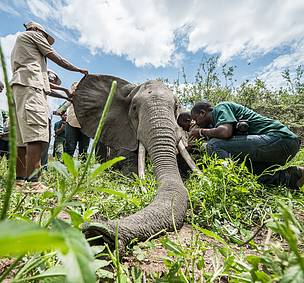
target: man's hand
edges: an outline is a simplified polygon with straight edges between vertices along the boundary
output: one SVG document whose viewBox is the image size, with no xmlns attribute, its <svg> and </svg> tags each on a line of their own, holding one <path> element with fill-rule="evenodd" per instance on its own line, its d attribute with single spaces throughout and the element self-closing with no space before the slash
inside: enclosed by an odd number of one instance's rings
<svg viewBox="0 0 304 283">
<path fill-rule="evenodd" d="M 192 129 L 189 134 L 191 138 L 192 137 L 197 138 L 203 137 L 202 130 L 203 129 Z"/>
<path fill-rule="evenodd" d="M 207 138 L 211 138 L 228 139 L 232 137 L 233 133 L 233 125 L 231 124 L 224 124 L 219 126 L 215 128 L 206 128 L 194 129 L 190 132 L 190 136 L 192 136 L 198 138 L 203 137 Z"/>
<path fill-rule="evenodd" d="M 79 72 L 85 75 L 89 74 L 88 73 L 88 70 L 84 69 L 79 69 Z"/>
<path fill-rule="evenodd" d="M 70 90 L 65 88 L 63 91 L 64 91 L 69 98 L 73 97 L 72 96 L 72 92 L 71 94 Z"/>
<path fill-rule="evenodd" d="M 68 70 L 72 71 L 79 72 L 86 75 L 88 74 L 88 71 L 86 69 L 82 69 L 75 66 L 62 57 L 54 51 L 52 52 L 47 54 L 46 56 L 52 61 L 58 65 Z"/>
</svg>

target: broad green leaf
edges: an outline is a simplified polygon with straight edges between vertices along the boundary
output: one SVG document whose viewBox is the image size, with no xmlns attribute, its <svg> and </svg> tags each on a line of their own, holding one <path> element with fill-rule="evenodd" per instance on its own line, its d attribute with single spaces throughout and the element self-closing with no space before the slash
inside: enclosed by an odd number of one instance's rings
<svg viewBox="0 0 304 283">
<path fill-rule="evenodd" d="M 227 243 L 219 236 L 213 232 L 209 230 L 202 228 L 194 224 L 193 223 L 193 227 L 207 236 L 216 240 L 221 243 L 225 245 L 227 245 Z"/>
<path fill-rule="evenodd" d="M 84 220 L 80 214 L 75 211 L 74 211 L 70 209 L 66 211 L 69 213 L 69 214 L 71 218 L 73 225 L 78 228 L 80 225 L 81 224 L 85 221 Z"/>
<path fill-rule="evenodd" d="M 165 249 L 166 249 L 172 252 L 176 255 L 180 255 L 181 256 L 183 255 L 183 251 L 180 246 L 169 239 L 167 238 L 163 239 L 162 238 L 161 242 Z"/>
<path fill-rule="evenodd" d="M 301 268 L 300 264 L 295 265 L 291 266 L 285 271 L 285 272 L 283 277 L 280 282 L 281 283 L 300 283 L 304 282 L 304 270 L 302 269 Z"/>
<path fill-rule="evenodd" d="M 55 266 L 37 275 L 31 277 L 27 277 L 26 280 L 26 282 L 43 282 L 48 283 L 46 282 L 59 283 L 65 283 L 66 281 L 65 276 L 66 278 L 66 272 L 63 266 Z M 12 282 L 25 282 L 25 280 L 15 280 Z M 40 279 L 39 280 L 39 281 L 36 280 Z"/>
<path fill-rule="evenodd" d="M 123 193 L 119 191 L 113 190 L 115 189 L 110 189 L 102 187 L 95 187 L 94 190 L 96 190 L 100 192 L 106 193 L 107 194 L 119 196 L 119 197 L 127 199 L 129 198 L 128 194 Z"/>
<path fill-rule="evenodd" d="M 95 270 L 105 267 L 109 265 L 110 265 L 111 262 L 110 261 L 95 259 L 94 262 L 94 266 Z"/>
<path fill-rule="evenodd" d="M 50 162 L 48 166 L 51 168 L 53 168 L 62 175 L 66 178 L 70 177 L 69 176 L 69 174 L 67 169 L 65 165 L 58 161 L 53 161 L 51 162 Z"/>
<path fill-rule="evenodd" d="M 42 228 L 32 223 L 17 221 L 8 220 L 6 221 L 0 222 L 0 256 L 16 255 L 20 255 L 29 252 L 35 252 L 49 250 L 58 249 L 64 252 L 67 248 L 63 237 L 59 232 L 53 232 Z"/>
<path fill-rule="evenodd" d="M 133 203 L 137 206 L 141 205 L 139 200 L 135 198 L 131 198 L 126 194 L 115 190 L 102 187 L 94 187 L 93 190 L 96 190 L 100 192 L 106 193 L 111 195 L 115 195 L 122 198 L 127 199 Z"/>
<path fill-rule="evenodd" d="M 261 262 L 261 258 L 259 256 L 253 255 L 248 255 L 246 258 L 248 262 L 249 263 L 255 268 L 257 269 L 259 263 Z"/>
<path fill-rule="evenodd" d="M 72 176 L 76 177 L 78 174 L 77 170 L 76 170 L 73 158 L 68 154 L 67 153 L 63 153 L 62 158 L 63 161 L 69 172 Z"/>
<path fill-rule="evenodd" d="M 66 254 L 61 253 L 60 257 L 66 269 L 67 275 L 67 281 L 73 283 L 94 283 L 96 282 L 94 266 L 94 260 L 91 248 L 90 247 L 84 237 L 82 233 L 76 229 L 71 227 L 66 223 L 60 220 L 54 220 L 53 225 L 54 229 L 61 232 L 64 237 L 68 250 Z"/>
<path fill-rule="evenodd" d="M 271 277 L 264 272 L 262 271 L 257 270 L 259 271 L 255 271 L 255 274 L 258 282 L 260 282 L 267 283 L 271 281 Z"/>
<path fill-rule="evenodd" d="M 110 160 L 103 163 L 94 170 L 90 175 L 91 178 L 95 178 L 99 174 L 112 166 L 118 162 L 119 162 L 125 159 L 125 157 L 120 156 Z"/>
</svg>

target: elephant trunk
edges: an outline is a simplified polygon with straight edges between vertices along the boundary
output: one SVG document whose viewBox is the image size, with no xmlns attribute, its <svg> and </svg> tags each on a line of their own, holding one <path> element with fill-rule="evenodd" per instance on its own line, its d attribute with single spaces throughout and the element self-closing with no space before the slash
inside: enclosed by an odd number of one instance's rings
<svg viewBox="0 0 304 283">
<path fill-rule="evenodd" d="M 111 220 L 103 223 L 106 227 L 89 226 L 85 232 L 87 237 L 92 237 L 102 235 L 104 240 L 109 243 L 115 238 L 115 233 L 116 227 L 118 224 L 119 249 L 122 254 L 124 251 L 125 245 L 136 238 L 142 242 L 147 239 L 163 230 L 173 231 L 175 226 L 178 230 L 182 226 L 187 207 L 188 196 L 179 173 L 176 158 L 176 145 L 175 122 L 172 108 L 161 105 L 146 105 L 145 113 L 151 118 L 140 120 L 140 129 L 145 129 L 137 135 L 147 150 L 153 162 L 156 176 L 159 186 L 159 190 L 153 202 L 143 209 L 132 215 L 116 220 Z"/>
</svg>

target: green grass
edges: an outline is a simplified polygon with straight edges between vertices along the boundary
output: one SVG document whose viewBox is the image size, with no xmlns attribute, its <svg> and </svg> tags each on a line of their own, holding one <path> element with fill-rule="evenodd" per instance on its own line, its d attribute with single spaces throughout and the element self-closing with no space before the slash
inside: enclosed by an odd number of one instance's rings
<svg viewBox="0 0 304 283">
<path fill-rule="evenodd" d="M 131 214 L 148 205 L 157 193 L 157 184 L 153 174 L 153 166 L 148 164 L 145 181 L 135 176 L 127 177 L 110 168 L 118 159 L 102 164 L 97 164 L 92 153 L 87 163 L 82 164 L 66 155 L 63 156 L 63 164 L 57 161 L 50 162 L 48 171 L 42 171 L 42 181 L 51 189 L 43 194 L 24 194 L 15 192 L 12 185 L 14 174 L 13 169 L 14 157 L 8 161 L 4 158 L 0 159 L 0 205 L 3 221 L 0 221 L 0 261 L 7 267 L 0 271 L 0 282 L 7 278 L 12 282 L 97 282 L 196 282 L 304 282 L 304 224 L 304 191 L 291 192 L 283 187 L 266 187 L 259 184 L 256 177 L 249 173 L 244 164 L 236 164 L 231 160 L 218 160 L 201 154 L 196 160 L 204 173 L 200 175 L 193 174 L 184 182 L 189 193 L 189 207 L 185 221 L 190 229 L 190 235 L 184 238 L 180 232 L 160 234 L 158 239 L 150 239 L 143 243 L 137 243 L 136 239 L 128 246 L 127 251 L 131 263 L 118 257 L 118 253 L 109 250 L 107 246 L 90 247 L 81 232 L 82 226 L 100 219 L 112 219 Z M 280 104 L 291 105 L 303 100 L 303 84 L 290 82 L 293 87 L 291 92 L 285 90 L 269 91 L 260 79 L 253 83 L 244 82 L 236 92 L 228 83 L 233 81 L 233 70 L 223 66 L 226 85 L 222 87 L 216 70 L 216 59 L 209 59 L 204 68 L 200 65 L 194 85 L 186 84 L 185 90 L 176 92 L 184 104 L 188 106 L 204 97 L 215 103 L 226 98 L 241 102 L 256 109 L 260 107 Z M 153 252 L 157 254 L 157 260 L 163 262 L 162 271 L 144 272 L 143 264 L 150 263 Z M 303 125 L 302 109 L 290 117 L 290 111 L 277 114 L 298 125 Z M 304 149 L 289 164 L 304 165 Z M 101 131 L 106 112 L 101 119 L 96 141 Z M 10 144 L 14 147 L 14 131 L 11 132 Z"/>
<path fill-rule="evenodd" d="M 261 282 L 269 282 L 288 277 L 290 272 L 296 276 L 304 276 L 303 262 L 303 224 L 295 218 L 293 212 L 300 218 L 304 216 L 303 201 L 303 192 L 290 193 L 286 188 L 266 188 L 257 183 L 255 176 L 251 175 L 243 165 L 237 165 L 231 160 L 222 161 L 203 156 L 198 162 L 203 166 L 203 175 L 191 175 L 186 183 L 191 203 L 186 220 L 193 228 L 193 235 L 186 245 L 181 239 L 170 236 L 162 236 L 158 245 L 168 253 L 164 261 L 167 271 L 163 273 L 145 274 L 145 278 L 150 282 L 187 282 L 212 281 L 227 278 L 232 282 L 249 282 L 255 278 Z M 72 282 L 65 268 L 61 267 L 61 261 L 64 257 L 64 249 L 68 250 L 80 240 L 77 232 L 84 223 L 101 219 L 111 219 L 133 213 L 150 203 L 156 193 L 157 185 L 153 175 L 153 167 L 149 165 L 146 180 L 142 181 L 135 176 L 126 177 L 110 169 L 101 172 L 92 178 L 87 177 L 97 168 L 94 159 L 89 167 L 81 189 L 62 209 L 71 218 L 65 222 L 54 220 L 47 231 L 45 242 L 57 231 L 54 227 L 65 227 L 58 231 L 73 229 L 69 233 L 75 234 L 75 242 L 67 243 L 63 235 L 59 233 L 53 249 L 46 249 L 42 244 L 29 254 L 25 253 L 16 266 L 17 274 L 15 283 L 32 278 L 31 282 L 47 280 L 50 271 L 52 280 L 65 278 Z M 84 165 L 76 162 L 74 176 L 64 165 L 58 169 L 58 162 L 50 163 L 50 169 L 42 174 L 43 182 L 54 190 L 40 195 L 24 195 L 14 191 L 7 219 L 23 221 L 21 223 L 38 223 L 37 227 L 27 227 L 34 236 L 38 233 L 38 227 L 44 227 L 55 211 L 61 210 L 62 199 L 73 191 L 84 169 Z M 137 267 L 128 267 L 121 261 L 117 262 L 115 254 L 108 256 L 108 260 L 90 259 L 95 254 L 110 255 L 106 247 L 90 248 L 84 244 L 80 249 L 83 257 L 86 253 L 98 277 L 109 280 L 112 276 L 121 282 L 140 282 L 143 272 Z M 128 253 L 148 253 L 155 240 L 129 247 Z M 0 162 L 0 184 L 5 183 L 7 161 L 3 158 Z M 273 229 L 274 239 L 265 247 L 265 231 Z M 303 164 L 303 149 L 293 162 L 297 164 Z M 212 258 L 205 258 L 203 254 L 213 246 Z M 17 233 L 21 240 L 25 241 L 24 234 L 11 228 L 11 231 Z M 76 246 L 73 257 L 81 259 Z M 31 251 L 30 246 L 24 242 L 24 251 Z M 254 235 L 259 228 L 262 236 Z M 12 256 L 20 254 L 15 252 L 7 254 Z M 37 253 L 37 249 L 41 251 L 48 250 L 49 252 Z M 60 251 L 53 254 L 54 249 Z M 279 230 L 276 225 L 282 225 Z M 80 266 L 75 267 L 81 271 Z M 44 229 L 41 233 L 46 233 Z M 211 260 L 212 264 L 207 264 Z"/>
</svg>

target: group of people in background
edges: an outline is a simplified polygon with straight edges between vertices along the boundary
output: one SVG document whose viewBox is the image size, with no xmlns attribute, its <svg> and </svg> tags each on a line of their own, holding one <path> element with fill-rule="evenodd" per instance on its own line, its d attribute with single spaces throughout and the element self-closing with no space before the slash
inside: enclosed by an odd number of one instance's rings
<svg viewBox="0 0 304 283">
<path fill-rule="evenodd" d="M 48 72 L 47 65 L 47 60 L 51 60 L 56 64 L 65 69 L 71 71 L 78 72 L 84 75 L 88 74 L 87 70 L 76 67 L 58 54 L 52 46 L 55 40 L 40 24 L 30 21 L 24 25 L 25 31 L 20 33 L 17 37 L 11 55 L 12 78 L 10 82 L 12 88 L 15 107 L 15 111 L 17 123 L 16 128 L 17 156 L 16 167 L 16 185 L 17 189 L 24 190 L 25 187 L 31 191 L 42 192 L 49 189 L 39 181 L 39 175 L 41 164 L 46 163 L 51 134 L 51 114 L 48 105 L 47 96 L 63 98 L 71 101 L 72 95 L 68 89 L 60 86 L 61 81 L 54 72 Z M 67 152 L 73 155 L 74 151 L 68 148 Z M 66 129 L 65 139 L 70 131 Z M 66 95 L 63 95 L 57 91 L 64 91 Z M 66 139 L 65 144 L 69 144 Z"/>
</svg>

